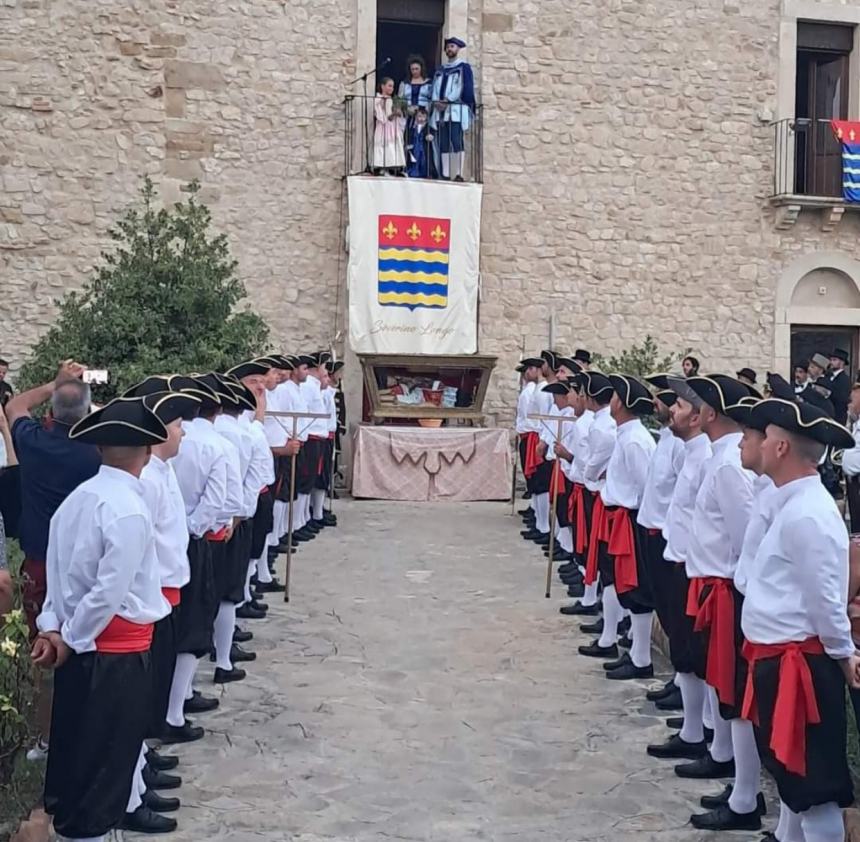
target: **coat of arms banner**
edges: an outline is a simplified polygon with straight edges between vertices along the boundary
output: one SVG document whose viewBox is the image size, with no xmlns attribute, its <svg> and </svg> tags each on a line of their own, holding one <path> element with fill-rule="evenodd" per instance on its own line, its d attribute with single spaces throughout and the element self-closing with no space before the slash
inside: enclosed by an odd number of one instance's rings
<svg viewBox="0 0 860 842">
<path fill-rule="evenodd" d="M 472 354 L 477 352 L 477 309 L 478 305 L 481 184 L 457 184 L 392 177 L 353 176 L 348 179 L 349 201 L 349 327 L 351 347 L 358 353 L 441 354 Z"/>
</svg>

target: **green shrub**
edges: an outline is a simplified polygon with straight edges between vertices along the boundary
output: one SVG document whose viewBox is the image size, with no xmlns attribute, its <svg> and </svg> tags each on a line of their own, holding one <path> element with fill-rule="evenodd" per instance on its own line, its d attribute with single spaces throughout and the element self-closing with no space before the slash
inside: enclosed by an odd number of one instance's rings
<svg viewBox="0 0 860 842">
<path fill-rule="evenodd" d="M 641 377 L 652 374 L 672 371 L 680 373 L 682 359 L 691 353 L 691 349 L 688 348 L 677 354 L 661 355 L 656 342 L 650 334 L 645 337 L 641 345 L 634 345 L 617 355 L 605 356 L 598 354 L 594 355 L 593 367 L 608 374 L 617 373 Z"/>
<path fill-rule="evenodd" d="M 151 374 L 222 370 L 267 348 L 268 328 L 258 315 L 236 308 L 247 292 L 236 274 L 236 263 L 230 256 L 227 237 L 210 232 L 211 213 L 196 200 L 197 184 L 190 185 L 188 199 L 168 209 L 158 208 L 152 181 L 145 179 L 138 204 L 129 208 L 110 232 L 115 245 L 112 251 L 102 253 L 102 263 L 80 292 L 72 292 L 59 302 L 58 322 L 36 343 L 19 377 L 22 386 L 32 386 L 54 378 L 59 361 L 71 357 L 92 368 L 109 369 L 111 384 L 93 388 L 95 400 L 104 401 Z"/>
</svg>

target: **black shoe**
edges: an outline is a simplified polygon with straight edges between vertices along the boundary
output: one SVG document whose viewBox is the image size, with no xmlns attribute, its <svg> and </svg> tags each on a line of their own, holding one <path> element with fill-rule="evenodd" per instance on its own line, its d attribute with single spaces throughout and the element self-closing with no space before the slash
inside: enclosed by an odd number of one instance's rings
<svg viewBox="0 0 860 842">
<path fill-rule="evenodd" d="M 262 594 L 265 593 L 281 593 L 285 591 L 285 585 L 281 583 L 276 579 L 271 580 L 273 581 L 259 583 L 257 587 L 257 591 Z"/>
<path fill-rule="evenodd" d="M 628 650 L 632 648 L 632 641 L 629 636 L 625 634 L 619 638 L 618 643 L 620 647 Z"/>
<path fill-rule="evenodd" d="M 144 806 L 157 813 L 175 812 L 181 807 L 180 799 L 175 797 L 163 797 L 156 792 L 147 789 L 142 796 L 142 801 Z"/>
<path fill-rule="evenodd" d="M 549 533 L 540 533 L 539 537 L 533 539 L 533 542 L 539 546 L 548 547 L 550 539 L 549 537 Z"/>
<path fill-rule="evenodd" d="M 165 755 L 159 754 L 155 749 L 149 749 L 146 753 L 145 757 L 147 765 L 152 769 L 156 771 L 168 771 L 178 766 L 179 762 L 179 757 L 172 755 Z"/>
<path fill-rule="evenodd" d="M 587 607 L 578 601 L 570 605 L 562 606 L 559 610 L 561 614 L 569 616 L 596 616 L 599 612 L 599 607 L 595 604 Z"/>
<path fill-rule="evenodd" d="M 602 634 L 604 627 L 604 622 L 602 617 L 598 617 L 594 622 L 580 625 L 580 631 L 587 634 Z"/>
<path fill-rule="evenodd" d="M 578 572 L 578 566 L 572 561 L 560 565 L 558 569 L 559 575 L 563 575 L 574 572 Z"/>
<path fill-rule="evenodd" d="M 591 644 L 578 647 L 579 654 L 589 657 L 609 658 L 618 657 L 618 652 L 617 646 L 613 644 L 609 646 L 605 647 L 600 646 L 598 640 L 594 640 Z"/>
<path fill-rule="evenodd" d="M 517 510 L 517 514 L 518 514 L 525 517 L 526 516 L 531 514 L 533 510 L 529 507 L 526 507 L 521 509 Z"/>
<path fill-rule="evenodd" d="M 580 598 L 584 596 L 584 585 L 581 583 L 573 583 L 568 586 L 567 596 L 573 598 Z"/>
<path fill-rule="evenodd" d="M 631 628 L 631 620 L 630 615 L 622 619 L 619 623 L 618 627 L 618 631 L 619 635 L 624 635 L 628 634 Z"/>
<path fill-rule="evenodd" d="M 252 598 L 249 604 L 251 608 L 258 612 L 261 612 L 265 615 L 269 608 L 268 604 L 257 599 L 252 597 Z"/>
<path fill-rule="evenodd" d="M 142 775 L 144 783 L 147 789 L 154 790 L 175 789 L 180 787 L 182 783 L 181 777 L 161 771 L 154 771 L 145 765 Z"/>
<path fill-rule="evenodd" d="M 525 500 L 529 500 L 533 497 L 530 491 L 526 490 L 521 498 Z"/>
<path fill-rule="evenodd" d="M 729 800 L 733 790 L 733 784 L 727 784 L 722 792 L 715 796 L 702 796 L 700 803 L 703 808 L 709 810 L 713 810 L 724 804 L 728 805 Z M 765 799 L 763 793 L 757 793 L 757 804 L 756 808 L 760 816 L 767 815 L 767 809 Z"/>
<path fill-rule="evenodd" d="M 168 833 L 176 830 L 177 824 L 176 820 L 168 817 L 159 815 L 143 804 L 133 812 L 125 814 L 120 825 L 120 829 L 147 834 Z"/>
<path fill-rule="evenodd" d="M 629 653 L 625 652 L 620 654 L 620 656 L 614 660 L 605 662 L 602 666 L 605 671 L 610 671 L 631 662 Z"/>
<path fill-rule="evenodd" d="M 631 660 L 630 662 L 612 670 L 606 672 L 606 678 L 612 680 L 623 680 L 644 679 L 653 678 L 654 672 L 652 664 L 644 667 L 636 667 Z"/>
<path fill-rule="evenodd" d="M 688 764 L 677 765 L 674 770 L 676 775 L 683 778 L 702 779 L 731 778 L 735 773 L 735 765 L 733 759 L 726 762 L 716 762 L 709 753 Z"/>
<path fill-rule="evenodd" d="M 697 743 L 690 743 L 681 739 L 679 734 L 674 734 L 665 742 L 661 744 L 652 744 L 647 747 L 647 755 L 662 759 L 682 759 L 695 760 L 706 755 L 707 747 L 704 741 Z"/>
<path fill-rule="evenodd" d="M 531 540 L 544 534 L 535 528 L 521 530 L 520 534 L 523 538 L 527 540 Z"/>
<path fill-rule="evenodd" d="M 295 542 L 292 544 L 292 550 L 290 546 L 287 542 L 283 542 L 276 547 L 277 554 L 286 554 L 295 553 L 298 548 Z M 270 569 L 271 572 L 271 566 Z"/>
<path fill-rule="evenodd" d="M 677 688 L 673 680 L 670 680 L 661 687 L 657 689 L 649 690 L 646 694 L 646 699 L 649 701 L 656 701 L 668 695 Z"/>
<path fill-rule="evenodd" d="M 563 583 L 568 585 L 576 583 L 584 583 L 584 575 L 576 569 L 563 570 L 559 569 L 559 578 Z"/>
<path fill-rule="evenodd" d="M 239 645 L 235 644 L 231 647 L 230 656 L 231 663 L 251 662 L 256 660 L 258 654 L 242 649 Z"/>
<path fill-rule="evenodd" d="M 684 722 L 684 716 L 672 716 L 674 717 L 669 717 L 664 721 L 667 727 L 673 730 L 679 731 L 683 728 Z"/>
<path fill-rule="evenodd" d="M 676 689 L 675 691 L 666 696 L 655 703 L 656 709 L 663 711 L 673 711 L 682 710 L 683 706 L 680 691 Z"/>
<path fill-rule="evenodd" d="M 311 540 L 315 537 L 314 533 L 307 532 L 303 532 L 300 530 L 293 533 L 292 539 L 294 544 L 306 542 Z M 285 545 L 287 546 L 286 552 L 289 552 L 289 545 Z"/>
<path fill-rule="evenodd" d="M 737 830 L 755 831 L 761 829 L 761 817 L 757 808 L 749 813 L 742 814 L 736 813 L 725 803 L 706 813 L 692 815 L 690 821 L 694 828 L 714 831 Z"/>
<path fill-rule="evenodd" d="M 330 526 L 332 527 L 337 526 L 337 517 L 332 513 L 328 511 L 325 511 L 323 517 L 323 522 L 326 526 Z"/>
<path fill-rule="evenodd" d="M 195 691 L 191 699 L 185 701 L 183 709 L 185 714 L 196 714 L 209 712 L 218 708 L 220 703 L 219 699 L 212 697 L 207 697 Z"/>
<path fill-rule="evenodd" d="M 235 667 L 230 670 L 225 670 L 221 668 L 216 668 L 214 675 L 213 682 L 221 684 L 229 683 L 243 680 L 247 674 L 245 670 Z"/>
<path fill-rule="evenodd" d="M 266 616 L 265 612 L 253 608 L 251 604 L 245 604 L 240 606 L 236 610 L 236 617 L 239 619 L 262 619 Z"/>
<path fill-rule="evenodd" d="M 249 631 L 240 629 L 236 626 L 232 639 L 234 643 L 246 643 L 253 639 L 253 633 Z"/>
<path fill-rule="evenodd" d="M 554 562 L 566 562 L 572 559 L 572 554 L 567 551 L 560 549 L 554 548 L 554 550 L 552 558 Z M 544 552 L 548 558 L 548 550 Z"/>
<path fill-rule="evenodd" d="M 174 726 L 166 724 L 163 732 L 160 738 L 163 745 L 168 745 L 182 743 L 192 742 L 203 738 L 205 733 L 203 727 L 195 726 L 187 720 L 182 726 Z"/>
</svg>

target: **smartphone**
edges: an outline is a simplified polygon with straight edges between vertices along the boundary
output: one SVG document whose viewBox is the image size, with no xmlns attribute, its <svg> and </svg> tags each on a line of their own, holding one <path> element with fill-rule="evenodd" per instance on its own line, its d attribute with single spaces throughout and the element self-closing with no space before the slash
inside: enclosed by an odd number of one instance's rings
<svg viewBox="0 0 860 842">
<path fill-rule="evenodd" d="M 109 381 L 109 375 L 107 370 L 99 369 L 88 369 L 83 372 L 83 382 L 88 384 L 99 385 L 107 384 Z"/>
</svg>

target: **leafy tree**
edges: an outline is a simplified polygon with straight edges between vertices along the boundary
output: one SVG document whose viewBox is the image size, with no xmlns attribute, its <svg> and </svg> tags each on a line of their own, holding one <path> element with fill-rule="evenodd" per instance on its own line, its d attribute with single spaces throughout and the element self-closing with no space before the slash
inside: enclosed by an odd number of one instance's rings
<svg viewBox="0 0 860 842">
<path fill-rule="evenodd" d="M 24 386 L 52 380 L 60 360 L 73 358 L 92 368 L 107 368 L 111 383 L 93 388 L 96 400 L 107 400 L 150 374 L 222 370 L 267 348 L 268 327 L 256 313 L 235 309 L 247 293 L 243 284 L 236 276 L 236 261 L 231 258 L 226 236 L 210 232 L 211 215 L 207 207 L 196 200 L 197 183 L 190 185 L 188 199 L 169 208 L 158 208 L 153 182 L 144 180 L 139 203 L 129 208 L 110 232 L 115 248 L 102 254 L 102 263 L 81 291 L 69 293 L 59 303 L 58 322 L 35 344 L 19 378 Z"/>
<path fill-rule="evenodd" d="M 687 348 L 679 354 L 661 355 L 656 342 L 650 334 L 645 337 L 641 345 L 635 345 L 614 356 L 604 357 L 598 354 L 594 354 L 594 367 L 606 373 L 619 373 L 641 377 L 655 373 L 675 371 L 680 373 L 682 359 L 691 353 L 691 349 Z"/>
</svg>

